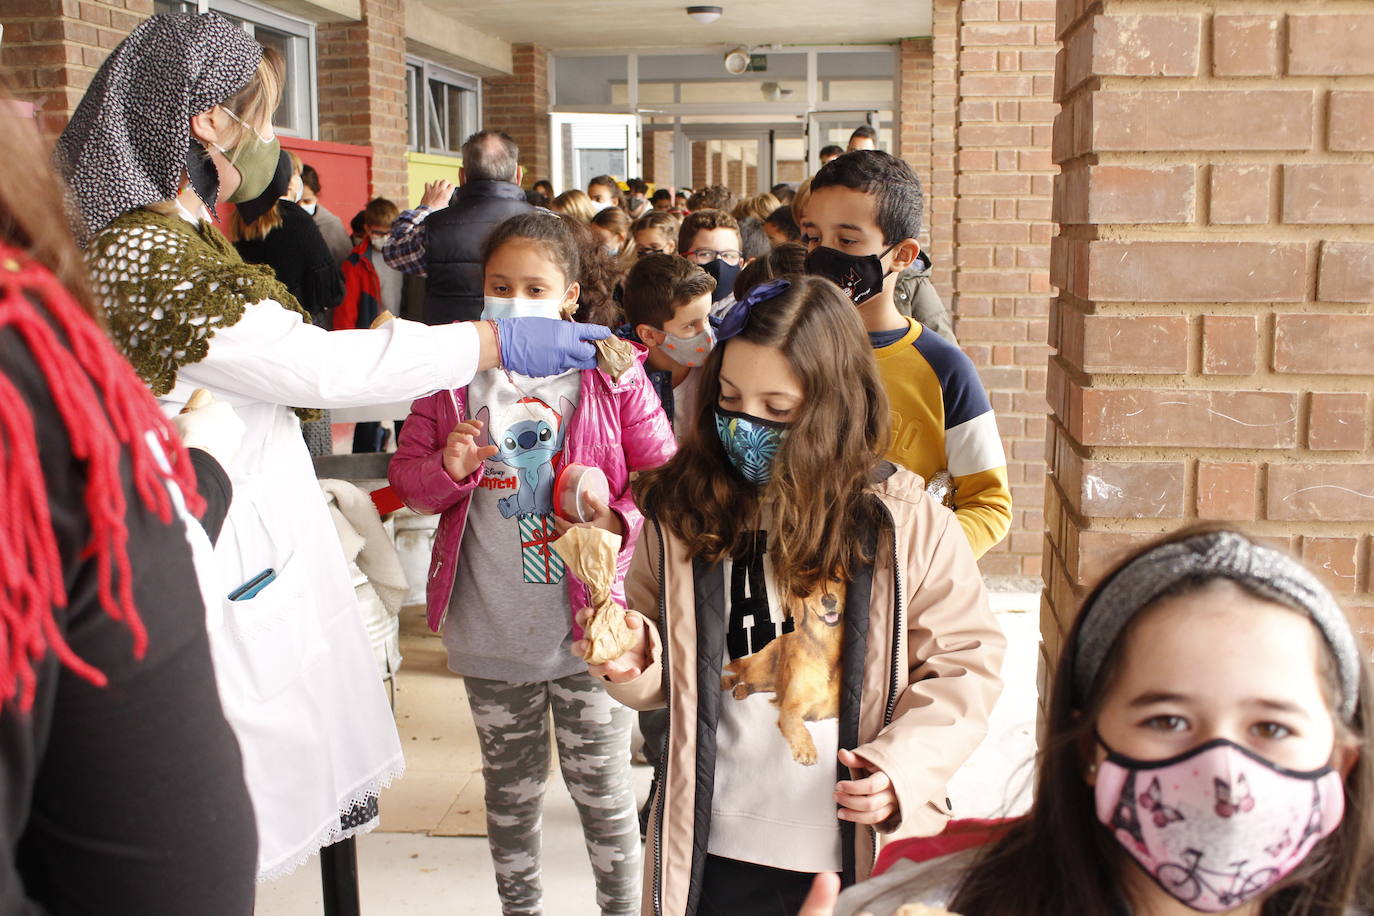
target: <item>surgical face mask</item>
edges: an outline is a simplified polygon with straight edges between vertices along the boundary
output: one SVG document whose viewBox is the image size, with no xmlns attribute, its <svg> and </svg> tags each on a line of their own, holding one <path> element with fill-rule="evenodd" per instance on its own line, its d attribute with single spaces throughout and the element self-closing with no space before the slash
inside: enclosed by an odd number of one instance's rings
<svg viewBox="0 0 1374 916">
<path fill-rule="evenodd" d="M 275 176 L 280 157 L 280 143 L 275 137 L 270 140 L 263 138 L 259 132 L 225 107 L 224 112 L 245 128 L 244 136 L 229 151 L 215 144 L 216 149 L 223 154 L 240 174 L 240 183 L 233 193 L 226 198 L 230 203 L 240 203 L 255 199 L 265 191 Z"/>
<path fill-rule="evenodd" d="M 621 252 L 621 246 L 617 245 L 605 245 L 604 249 L 608 256 L 613 258 L 619 256 Z"/>
<path fill-rule="evenodd" d="M 595 212 L 600 212 L 606 209 L 614 206 L 614 202 L 599 202 L 593 199 L 591 202 Z"/>
<path fill-rule="evenodd" d="M 742 264 L 731 265 L 718 258 L 700 266 L 716 280 L 716 286 L 711 295 L 712 302 L 719 302 L 732 294 L 735 281 L 742 268 Z"/>
<path fill-rule="evenodd" d="M 659 348 L 676 362 L 685 367 L 694 368 L 703 364 L 716 343 L 715 330 L 709 325 L 701 332 L 686 339 L 664 332 L 664 342 Z"/>
<path fill-rule="evenodd" d="M 374 232 L 369 234 L 372 247 L 380 249 L 386 245 L 389 240 L 389 233 L 381 232 Z"/>
<path fill-rule="evenodd" d="M 1217 739 L 1181 755 L 1160 762 L 1142 762 L 1111 751 L 1099 768 L 1095 790 L 1097 816 L 1119 843 L 1165 892 L 1190 908 L 1203 912 L 1227 912 L 1264 894 L 1299 866 L 1318 842 L 1336 829 L 1345 813 L 1342 777 L 1329 766 L 1308 772 L 1294 772 L 1273 763 L 1228 740 Z"/>
<path fill-rule="evenodd" d="M 485 320 L 520 317 L 538 317 L 556 319 L 562 318 L 561 309 L 566 299 L 566 290 L 564 295 L 557 298 L 537 299 L 515 297 L 507 298 L 491 296 L 484 296 L 484 304 L 481 319 Z"/>
<path fill-rule="evenodd" d="M 771 479 L 778 452 L 788 433 L 789 424 L 767 420 L 744 413 L 724 410 L 717 404 L 714 409 L 717 433 L 726 455 L 739 474 L 749 483 L 760 486 L 765 485 Z"/>
<path fill-rule="evenodd" d="M 899 242 L 877 255 L 853 255 L 828 247 L 817 247 L 808 254 L 805 261 L 805 273 L 823 277 L 835 283 L 855 305 L 859 305 L 881 293 L 885 279 L 890 272 L 884 268 L 881 259 L 893 250 Z"/>
<path fill-rule="evenodd" d="M 318 202 L 305 203 L 303 201 L 300 205 L 307 213 L 313 216 L 316 212 L 318 207 Z"/>
</svg>

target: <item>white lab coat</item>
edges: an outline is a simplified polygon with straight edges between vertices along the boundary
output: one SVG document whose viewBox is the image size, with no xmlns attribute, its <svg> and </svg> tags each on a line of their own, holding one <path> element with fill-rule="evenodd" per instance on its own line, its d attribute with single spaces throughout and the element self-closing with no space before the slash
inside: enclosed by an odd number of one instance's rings
<svg viewBox="0 0 1374 916">
<path fill-rule="evenodd" d="M 469 324 L 432 327 L 396 319 L 377 330 L 323 331 L 270 300 L 249 306 L 238 324 L 215 332 L 204 360 L 180 369 L 175 387 L 161 400 L 165 411 L 175 413 L 199 387 L 232 404 L 247 428 L 240 452 L 227 469 L 235 492 L 215 553 L 218 605 L 209 613 L 211 643 L 222 703 L 243 751 L 246 778 L 258 821 L 260 882 L 287 874 L 324 846 L 360 831 L 340 823 L 340 810 L 378 793 L 405 768 L 398 736 L 362 621 L 343 554 L 292 407 L 346 407 L 416 398 L 438 389 L 467 385 L 477 369 L 478 337 Z M 251 600 L 227 601 L 228 592 L 268 567 L 278 578 Z"/>
</svg>

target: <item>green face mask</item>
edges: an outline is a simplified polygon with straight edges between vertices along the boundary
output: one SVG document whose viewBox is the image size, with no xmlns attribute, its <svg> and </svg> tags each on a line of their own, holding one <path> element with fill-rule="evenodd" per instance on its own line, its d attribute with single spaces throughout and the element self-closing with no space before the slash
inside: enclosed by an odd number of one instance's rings
<svg viewBox="0 0 1374 916">
<path fill-rule="evenodd" d="M 237 189 L 225 199 L 231 203 L 241 203 L 255 199 L 265 191 L 275 175 L 280 156 L 280 144 L 276 138 L 268 140 L 226 107 L 225 112 L 246 129 L 244 137 L 230 150 L 215 146 L 240 173 L 240 183 Z"/>
</svg>

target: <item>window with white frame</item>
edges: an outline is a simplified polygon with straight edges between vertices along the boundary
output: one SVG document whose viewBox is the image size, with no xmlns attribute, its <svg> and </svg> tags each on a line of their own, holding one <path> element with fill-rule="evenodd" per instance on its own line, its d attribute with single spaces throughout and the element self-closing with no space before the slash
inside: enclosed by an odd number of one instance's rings
<svg viewBox="0 0 1374 916">
<path fill-rule="evenodd" d="M 238 25 L 265 47 L 277 49 L 285 62 L 285 78 L 281 101 L 272 118 L 274 131 L 284 135 L 317 139 L 316 74 L 316 41 L 315 24 L 245 0 L 154 0 L 154 12 L 218 13 Z"/>
<path fill-rule="evenodd" d="M 412 151 L 457 156 L 466 137 L 481 129 L 481 83 L 479 78 L 418 58 L 408 58 L 406 74 L 409 121 L 408 132 L 409 147 Z"/>
</svg>

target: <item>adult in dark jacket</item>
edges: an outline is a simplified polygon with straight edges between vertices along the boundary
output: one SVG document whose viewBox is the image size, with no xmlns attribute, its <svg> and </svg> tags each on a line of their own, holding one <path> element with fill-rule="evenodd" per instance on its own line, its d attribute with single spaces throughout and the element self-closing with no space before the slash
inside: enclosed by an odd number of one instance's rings
<svg viewBox="0 0 1374 916">
<path fill-rule="evenodd" d="M 445 202 L 448 182 L 431 182 L 419 207 L 403 212 L 394 224 L 391 240 L 383 252 L 386 262 L 395 269 L 428 277 L 423 322 L 432 325 L 479 319 L 483 304 L 483 274 L 480 253 L 484 240 L 493 228 L 511 217 L 533 210 L 520 186 L 523 171 L 518 164 L 518 147 L 506 133 L 482 130 L 468 138 L 461 149 L 464 165 L 459 171 L 460 188 Z"/>
<path fill-rule="evenodd" d="M 260 197 L 240 204 L 234 221 L 235 247 L 245 262 L 268 265 L 310 316 L 312 323 L 327 327 L 331 312 L 342 300 L 344 290 L 341 272 L 313 218 L 298 204 L 281 197 L 293 181 L 299 182 L 299 173 L 293 175 L 289 152 L 282 151 L 278 171 L 272 183 Z"/>
</svg>

